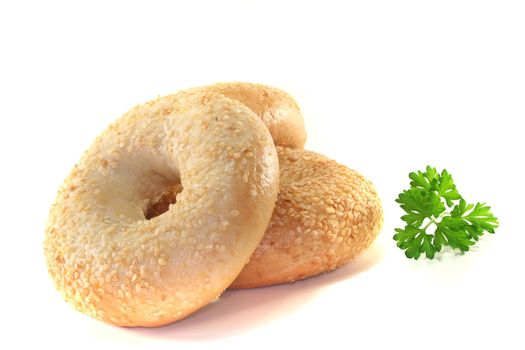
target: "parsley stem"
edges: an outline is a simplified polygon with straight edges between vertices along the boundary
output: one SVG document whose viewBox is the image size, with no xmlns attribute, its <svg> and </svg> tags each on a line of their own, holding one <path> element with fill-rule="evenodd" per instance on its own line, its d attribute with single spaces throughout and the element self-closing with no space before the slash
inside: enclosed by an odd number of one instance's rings
<svg viewBox="0 0 525 350">
<path fill-rule="evenodd" d="M 431 220 L 422 228 L 421 229 L 423 232 L 426 231 L 427 228 L 433 223 L 437 225 L 438 223 L 432 218 L 428 218 Z"/>
</svg>

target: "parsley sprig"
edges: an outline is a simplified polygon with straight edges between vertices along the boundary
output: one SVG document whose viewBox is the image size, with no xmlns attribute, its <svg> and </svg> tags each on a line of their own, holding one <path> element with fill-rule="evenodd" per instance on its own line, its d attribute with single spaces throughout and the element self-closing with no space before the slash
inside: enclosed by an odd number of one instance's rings
<svg viewBox="0 0 525 350">
<path fill-rule="evenodd" d="M 401 192 L 396 200 L 407 214 L 400 217 L 406 224 L 404 228 L 395 228 L 396 233 L 393 238 L 397 241 L 397 246 L 404 251 L 408 258 L 418 259 L 424 252 L 427 258 L 431 259 L 446 246 L 465 252 L 469 250 L 470 246 L 474 245 L 485 232 L 494 233 L 499 224 L 497 218 L 491 213 L 490 208 L 484 203 L 468 204 L 458 192 L 451 176 L 446 169 L 440 173 L 434 168 L 427 165 L 425 173 L 421 171 L 409 173 L 410 188 Z"/>
</svg>

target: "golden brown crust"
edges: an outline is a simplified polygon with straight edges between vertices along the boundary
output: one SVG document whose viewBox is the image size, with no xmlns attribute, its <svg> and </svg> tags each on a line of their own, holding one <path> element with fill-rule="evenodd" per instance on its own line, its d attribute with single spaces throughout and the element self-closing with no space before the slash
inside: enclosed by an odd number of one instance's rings
<svg viewBox="0 0 525 350">
<path fill-rule="evenodd" d="M 229 288 L 250 288 L 290 282 L 332 270 L 345 264 L 371 244 L 379 232 L 383 221 L 383 215 L 380 200 L 372 184 L 358 173 L 323 156 L 309 151 L 288 149 L 277 147 L 280 165 L 280 185 L 278 197 L 271 221 L 261 242 L 245 267 Z"/>
<path fill-rule="evenodd" d="M 306 133 L 303 118 L 299 106 L 292 97 L 285 92 L 279 89 L 259 84 L 239 82 L 221 83 L 214 85 L 198 88 L 200 90 L 219 93 L 227 97 L 238 101 L 245 105 L 253 111 L 260 117 L 268 128 L 274 141 L 275 145 L 292 148 L 303 148 L 306 140 Z"/>
<path fill-rule="evenodd" d="M 183 318 L 218 297 L 242 269 L 259 242 L 270 219 L 278 189 L 278 160 L 271 136 L 259 118 L 243 104 L 217 93 L 193 91 L 167 96 L 133 108 L 98 137 L 64 182 L 51 209 L 45 235 L 44 247 L 49 273 L 64 298 L 80 311 L 107 322 L 124 326 L 159 326 Z M 179 182 L 184 189 L 165 213 L 147 220 L 145 216 L 148 206 L 170 187 Z"/>
</svg>

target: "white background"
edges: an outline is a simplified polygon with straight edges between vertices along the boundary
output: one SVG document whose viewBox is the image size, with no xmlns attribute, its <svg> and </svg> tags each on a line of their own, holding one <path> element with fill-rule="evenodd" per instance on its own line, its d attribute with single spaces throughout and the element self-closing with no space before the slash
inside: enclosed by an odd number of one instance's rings
<svg viewBox="0 0 525 350">
<path fill-rule="evenodd" d="M 59 348 L 151 347 L 160 348 L 282 348 L 417 349 L 482 348 L 524 349 L 523 224 L 523 128 L 521 122 L 525 115 L 525 9 L 522 1 L 453 1 L 359 1 L 323 2 L 221 1 L 172 1 L 0 2 L 0 145 L 2 200 L 0 318 L 0 347 L 5 349 L 25 345 Z M 90 143 L 111 121 L 137 103 L 181 89 L 221 81 L 247 81 L 264 83 L 286 89 L 302 106 L 308 133 L 307 149 L 318 151 L 364 174 L 376 184 L 385 208 L 385 226 L 376 244 L 360 258 L 336 272 L 290 285 L 227 293 L 218 302 L 176 324 L 156 329 L 125 329 L 107 325 L 76 312 L 62 300 L 48 279 L 42 249 L 43 229 L 50 204 L 62 180 Z M 410 261 L 396 248 L 392 236 L 402 214 L 393 199 L 408 185 L 407 173 L 429 164 L 450 170 L 462 195 L 471 201 L 487 201 L 502 223 L 499 229 L 464 256 L 448 254 L 434 261 Z"/>
</svg>

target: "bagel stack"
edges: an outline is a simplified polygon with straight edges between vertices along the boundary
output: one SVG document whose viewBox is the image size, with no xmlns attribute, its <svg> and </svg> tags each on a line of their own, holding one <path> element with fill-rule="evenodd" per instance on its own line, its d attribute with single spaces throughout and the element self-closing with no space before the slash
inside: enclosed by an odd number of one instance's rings
<svg viewBox="0 0 525 350">
<path fill-rule="evenodd" d="M 358 173 L 323 156 L 303 149 L 306 139 L 304 121 L 297 103 L 283 91 L 262 85 L 246 83 L 223 83 L 184 91 L 156 99 L 131 109 L 99 136 L 64 181 L 51 208 L 45 231 L 44 248 L 49 274 L 64 298 L 78 310 L 100 320 L 120 326 L 160 326 L 183 318 L 216 299 L 227 288 L 250 288 L 291 282 L 332 270 L 347 263 L 371 244 L 381 229 L 383 216 L 380 200 L 372 184 Z"/>
</svg>

